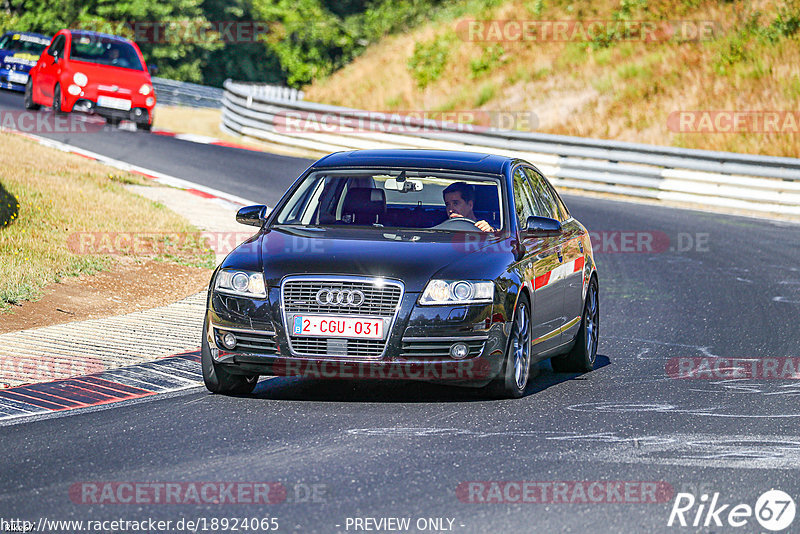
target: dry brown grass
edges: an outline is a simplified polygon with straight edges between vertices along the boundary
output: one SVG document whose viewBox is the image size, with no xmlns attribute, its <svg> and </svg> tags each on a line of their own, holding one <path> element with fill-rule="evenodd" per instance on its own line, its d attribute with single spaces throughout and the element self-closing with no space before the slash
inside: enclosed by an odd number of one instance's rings
<svg viewBox="0 0 800 534">
<path fill-rule="evenodd" d="M 71 234 L 82 231 L 105 232 L 186 232 L 196 231 L 184 219 L 158 204 L 125 190 L 123 183 L 144 183 L 144 179 L 135 175 L 116 171 L 111 175 L 107 167 L 81 157 L 40 146 L 33 141 L 7 133 L 0 133 L 0 180 L 5 188 L 20 200 L 19 217 L 10 225 L 0 230 L 0 310 L 7 309 L 8 304 L 38 298 L 43 287 L 63 277 L 91 273 L 108 268 L 115 260 L 110 257 L 75 253 L 70 250 L 67 240 Z M 187 255 L 179 258 L 163 257 L 158 259 L 207 266 L 213 265 L 213 254 L 200 249 L 187 251 Z"/>
<path fill-rule="evenodd" d="M 722 3 L 706 1 L 693 8 L 675 0 L 650 1 L 646 9 L 637 7 L 631 15 L 632 20 L 697 20 L 718 22 L 724 31 L 706 42 L 617 42 L 606 48 L 594 48 L 588 43 L 541 42 L 501 43 L 505 52 L 494 67 L 475 78 L 469 65 L 493 43 L 465 42 L 454 31 L 459 21 L 422 27 L 408 34 L 386 38 L 341 71 L 306 88 L 307 99 L 358 108 L 380 110 L 463 110 L 534 111 L 539 118 L 539 131 L 561 134 L 699 148 L 797 157 L 800 152 L 800 133 L 682 133 L 670 131 L 666 120 L 673 110 L 771 110 L 797 111 L 800 100 L 800 34 L 771 43 L 754 38 L 744 40 L 745 58 L 728 66 L 723 60 L 750 13 L 761 10 L 760 26 L 767 26 L 784 4 L 783 0 Z M 621 3 L 614 0 L 601 0 L 590 5 L 546 3 L 542 13 L 534 13 L 534 1 L 512 0 L 495 9 L 485 19 L 540 20 L 611 19 Z M 449 35 L 452 40 L 448 60 L 441 78 L 420 91 L 407 66 L 416 43 L 428 43 L 436 37 Z"/>
</svg>

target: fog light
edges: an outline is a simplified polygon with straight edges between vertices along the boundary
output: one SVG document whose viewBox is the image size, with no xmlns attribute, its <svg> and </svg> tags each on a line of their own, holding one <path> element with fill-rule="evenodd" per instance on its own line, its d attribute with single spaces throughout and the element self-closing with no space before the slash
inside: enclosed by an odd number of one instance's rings
<svg viewBox="0 0 800 534">
<path fill-rule="evenodd" d="M 78 86 L 73 84 L 68 87 L 68 93 L 74 96 L 80 95 L 82 89 Z"/>
<path fill-rule="evenodd" d="M 237 340 L 235 336 L 231 332 L 227 332 L 222 335 L 222 342 L 226 349 L 233 349 L 236 345 Z"/>
<path fill-rule="evenodd" d="M 450 351 L 451 358 L 459 360 L 467 357 L 469 353 L 469 349 L 467 345 L 463 343 L 456 343 L 451 346 Z"/>
</svg>

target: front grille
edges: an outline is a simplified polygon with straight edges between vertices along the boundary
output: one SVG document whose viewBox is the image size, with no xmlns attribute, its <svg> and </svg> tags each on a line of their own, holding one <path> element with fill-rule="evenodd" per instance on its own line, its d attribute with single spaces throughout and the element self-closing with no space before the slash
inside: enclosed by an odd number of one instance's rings
<svg viewBox="0 0 800 534">
<path fill-rule="evenodd" d="M 443 341 L 432 338 L 427 340 L 413 341 L 403 340 L 401 351 L 399 356 L 401 359 L 418 360 L 445 360 L 452 359 L 450 355 L 450 347 L 455 343 L 460 341 L 456 339 L 450 339 Z M 465 343 L 469 348 L 467 359 L 477 357 L 482 351 L 486 340 L 466 340 L 461 342 Z"/>
<path fill-rule="evenodd" d="M 289 335 L 290 350 L 297 356 L 314 357 L 328 357 L 348 359 L 377 359 L 382 356 L 389 338 L 403 292 L 403 286 L 400 282 L 377 279 L 340 276 L 322 277 L 301 276 L 285 280 L 282 286 L 282 302 L 284 313 L 285 325 L 291 325 L 293 316 L 297 314 L 318 314 L 336 317 L 351 316 L 380 317 L 392 319 L 391 324 L 386 330 L 385 339 L 377 340 L 331 337 L 310 337 Z M 363 304 L 356 306 L 320 304 L 315 297 L 321 289 L 359 291 L 364 295 Z"/>
<path fill-rule="evenodd" d="M 393 317 L 403 289 L 398 285 L 384 283 L 382 286 L 370 281 L 329 280 L 291 280 L 284 283 L 283 291 L 283 305 L 286 313 L 303 313 L 328 314 L 350 316 L 372 316 Z M 360 290 L 364 295 L 364 303 L 359 306 L 350 306 L 328 305 L 317 303 L 316 294 L 323 288 L 342 290 Z"/>
<path fill-rule="evenodd" d="M 382 340 L 345 339 L 310 337 L 292 337 L 291 342 L 294 352 L 301 355 L 336 357 L 356 359 L 379 359 L 386 343 Z"/>
<path fill-rule="evenodd" d="M 225 332 L 230 332 L 236 337 L 237 341 L 233 351 L 253 353 L 277 355 L 278 350 L 274 332 L 252 331 L 248 331 L 236 329 L 227 330 L 223 328 L 215 328 L 216 339 L 216 343 L 219 348 L 226 350 L 221 342 L 221 334 Z"/>
</svg>

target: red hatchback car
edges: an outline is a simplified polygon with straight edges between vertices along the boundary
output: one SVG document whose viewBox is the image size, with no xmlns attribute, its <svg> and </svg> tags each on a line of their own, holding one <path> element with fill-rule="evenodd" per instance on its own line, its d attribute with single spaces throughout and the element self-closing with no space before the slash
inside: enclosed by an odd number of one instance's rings
<svg viewBox="0 0 800 534">
<path fill-rule="evenodd" d="M 125 38 L 81 30 L 61 30 L 53 38 L 50 44 L 31 71 L 25 90 L 25 108 L 37 109 L 41 106 L 51 106 L 56 113 L 67 113 L 73 111 L 82 111 L 103 116 L 111 125 L 123 120 L 134 121 L 139 129 L 150 130 L 156 98 L 149 72 L 141 52 L 135 43 Z"/>
</svg>

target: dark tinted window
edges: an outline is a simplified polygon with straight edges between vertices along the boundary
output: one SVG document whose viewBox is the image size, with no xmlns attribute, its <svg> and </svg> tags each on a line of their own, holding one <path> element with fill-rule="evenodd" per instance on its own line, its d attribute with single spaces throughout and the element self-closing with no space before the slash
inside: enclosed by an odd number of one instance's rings
<svg viewBox="0 0 800 534">
<path fill-rule="evenodd" d="M 41 38 L 19 34 L 7 34 L 0 39 L 0 49 L 16 52 L 26 52 L 31 54 L 38 55 L 46 48 L 49 41 Z"/>
<path fill-rule="evenodd" d="M 51 55 L 58 55 L 59 57 L 63 57 L 63 53 L 66 37 L 60 34 L 53 42 L 48 49 L 48 53 Z"/>
<path fill-rule="evenodd" d="M 527 227 L 527 220 L 529 216 L 537 215 L 534 198 L 529 185 L 521 168 L 514 170 L 513 179 L 513 192 L 514 196 L 516 213 L 521 230 Z"/>
<path fill-rule="evenodd" d="M 558 208 L 554 199 L 543 177 L 531 169 L 526 167 L 525 171 L 533 191 L 536 205 L 536 215 L 561 220 Z"/>
<path fill-rule="evenodd" d="M 133 46 L 129 43 L 121 40 L 91 35 L 73 35 L 70 52 L 70 59 L 136 70 L 143 70 L 142 64 Z"/>
</svg>

